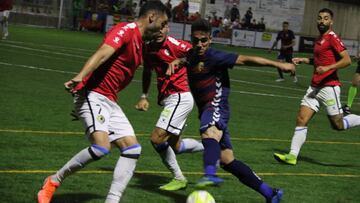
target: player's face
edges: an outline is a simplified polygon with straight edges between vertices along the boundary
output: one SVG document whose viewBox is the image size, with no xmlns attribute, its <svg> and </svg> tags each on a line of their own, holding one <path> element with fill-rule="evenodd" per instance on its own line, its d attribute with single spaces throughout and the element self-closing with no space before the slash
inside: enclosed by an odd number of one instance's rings
<svg viewBox="0 0 360 203">
<path fill-rule="evenodd" d="M 164 29 L 168 26 L 168 18 L 166 14 L 159 14 L 153 13 L 149 15 L 149 24 L 146 29 L 144 33 L 144 36 L 145 40 L 152 41 L 157 41 L 158 37 L 162 35 L 161 31 Z"/>
<path fill-rule="evenodd" d="M 333 22 L 332 18 L 330 14 L 326 12 L 322 12 L 320 13 L 319 14 L 317 20 L 317 26 L 320 33 L 323 34 L 327 32 L 330 28 L 333 23 Z"/>
<path fill-rule="evenodd" d="M 163 42 L 166 38 L 168 34 L 170 29 L 169 28 L 168 24 L 166 24 L 160 31 L 160 32 L 156 38 L 155 42 L 156 41 L 158 43 L 159 43 Z"/>
<path fill-rule="evenodd" d="M 289 27 L 289 25 L 288 24 L 284 24 L 282 25 L 283 31 L 287 31 Z"/>
<path fill-rule="evenodd" d="M 205 32 L 201 31 L 194 31 L 196 32 L 192 33 L 192 37 L 191 38 L 193 47 L 196 48 L 198 55 L 202 56 L 202 54 L 203 56 L 209 47 L 211 43 L 211 40 L 210 33 Z"/>
</svg>

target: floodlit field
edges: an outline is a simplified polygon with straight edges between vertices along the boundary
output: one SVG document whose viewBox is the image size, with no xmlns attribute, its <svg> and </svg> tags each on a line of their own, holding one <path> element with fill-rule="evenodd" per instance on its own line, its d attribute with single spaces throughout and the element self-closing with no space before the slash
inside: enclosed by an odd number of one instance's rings
<svg viewBox="0 0 360 203">
<path fill-rule="evenodd" d="M 0 170 L 0 202 L 34 202 L 36 194 L 45 177 L 53 173 L 59 168 L 73 155 L 89 145 L 82 132 L 82 127 L 79 121 L 71 121 L 72 97 L 64 91 L 63 83 L 72 78 L 98 46 L 103 38 L 100 34 L 36 28 L 11 25 L 9 39 L 0 41 Z M 360 202 L 360 128 L 339 132 L 331 130 L 326 114 L 323 110 L 315 116 L 309 126 L 308 138 L 301 152 L 298 165 L 290 166 L 277 163 L 273 158 L 273 152 L 287 152 L 294 129 L 299 103 L 311 80 L 312 66 L 300 65 L 298 71 L 299 83 L 295 84 L 287 73 L 285 82 L 276 84 L 277 72 L 274 68 L 239 66 L 230 71 L 232 92 L 230 96 L 231 108 L 230 130 L 236 157 L 248 164 L 269 184 L 284 189 L 284 202 L 292 203 L 303 202 Z M 135 129 L 143 149 L 135 174 L 124 195 L 122 203 L 156 203 L 169 202 L 184 203 L 187 196 L 194 188 L 194 184 L 202 175 L 202 153 L 178 155 L 179 164 L 190 182 L 186 190 L 174 192 L 164 192 L 156 188 L 170 180 L 171 176 L 150 144 L 148 137 L 162 109 L 156 103 L 156 92 L 155 79 L 150 93 L 151 107 L 148 112 L 138 112 L 133 108 L 141 94 L 141 68 L 132 82 L 119 96 L 119 103 Z M 111 154 L 99 161 L 91 164 L 79 173 L 69 177 L 54 195 L 53 202 L 104 202 L 112 177 L 112 171 L 120 152 L 114 149 Z M 226 182 L 219 187 L 207 189 L 213 195 L 218 203 L 265 202 L 261 196 L 242 184 L 234 177 L 220 169 L 220 175 Z M 218 48 L 242 54 L 262 56 L 275 59 L 276 52 L 270 54 L 263 50 L 218 46 Z M 199 138 L 197 112 L 194 108 L 183 136 L 188 137 Z M 346 101 L 346 95 L 349 83 L 355 70 L 355 64 L 339 73 L 343 83 L 342 101 Z M 360 113 L 359 95 L 353 106 L 354 112 Z"/>
</svg>

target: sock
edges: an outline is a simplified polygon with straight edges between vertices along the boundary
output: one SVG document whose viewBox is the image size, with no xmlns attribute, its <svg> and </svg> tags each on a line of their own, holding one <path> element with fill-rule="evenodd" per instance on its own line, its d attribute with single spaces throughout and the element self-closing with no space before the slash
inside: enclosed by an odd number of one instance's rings
<svg viewBox="0 0 360 203">
<path fill-rule="evenodd" d="M 188 139 L 182 139 L 182 140 L 180 144 L 180 148 L 177 153 L 178 154 L 189 152 L 189 153 L 203 151 L 204 149 L 204 147 L 202 143 L 194 139 L 186 138 Z"/>
<path fill-rule="evenodd" d="M 295 155 L 293 156 L 297 157 L 300 151 L 300 150 L 306 139 L 307 131 L 307 127 L 303 126 L 301 127 L 299 126 L 295 128 L 295 131 L 292 140 L 291 145 L 290 154 Z"/>
<path fill-rule="evenodd" d="M 181 180 L 185 180 L 186 179 L 182 173 L 182 172 L 179 165 L 178 164 L 174 150 L 170 147 L 169 146 L 167 142 L 164 143 L 156 145 L 158 144 L 151 143 L 160 156 L 164 165 L 170 170 L 173 175 L 175 179 Z"/>
<path fill-rule="evenodd" d="M 229 172 L 235 176 L 244 184 L 263 195 L 266 198 L 270 198 L 272 197 L 273 189 L 270 187 L 259 178 L 247 165 L 242 162 L 238 160 L 235 160 L 230 163 L 222 166 L 223 169 Z"/>
<path fill-rule="evenodd" d="M 136 165 L 138 159 L 141 153 L 141 146 L 140 144 L 136 144 L 121 150 L 121 155 L 115 167 L 113 177 L 112 183 L 108 194 L 105 203 L 118 203 L 120 200 L 124 191 L 133 175 Z"/>
<path fill-rule="evenodd" d="M 356 87 L 350 86 L 349 90 L 348 91 L 347 106 L 349 106 L 350 109 L 352 105 L 355 97 L 357 93 L 357 89 Z"/>
<path fill-rule="evenodd" d="M 281 69 L 277 68 L 278 72 L 280 78 L 284 78 L 283 75 L 283 73 Z"/>
<path fill-rule="evenodd" d="M 206 139 L 202 139 L 202 141 L 204 148 L 203 156 L 204 168 L 204 172 L 205 176 L 208 175 L 216 175 L 217 168 L 217 164 L 220 159 L 221 150 L 220 147 L 219 143 L 214 139 L 210 138 L 204 138 Z"/>
<path fill-rule="evenodd" d="M 348 115 L 343 118 L 344 128 L 345 129 L 347 129 L 358 126 L 360 125 L 360 116 L 354 114 L 350 114 Z"/>
<path fill-rule="evenodd" d="M 90 163 L 95 160 L 97 160 L 109 153 L 109 150 L 105 148 L 95 144 L 93 144 L 93 145 L 81 151 L 73 157 L 59 170 L 57 172 L 52 178 L 53 181 L 57 181 L 61 183 L 66 177 L 74 173 L 89 163 Z"/>
</svg>

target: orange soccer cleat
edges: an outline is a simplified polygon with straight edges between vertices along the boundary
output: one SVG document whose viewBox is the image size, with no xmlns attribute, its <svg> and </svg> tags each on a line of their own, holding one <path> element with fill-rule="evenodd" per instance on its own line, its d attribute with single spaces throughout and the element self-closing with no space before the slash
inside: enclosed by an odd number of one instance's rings
<svg viewBox="0 0 360 203">
<path fill-rule="evenodd" d="M 53 195 L 57 188 L 58 186 L 59 188 L 60 183 L 52 181 L 51 178 L 51 176 L 48 176 L 45 180 L 43 185 L 41 189 L 38 193 L 37 195 L 38 201 L 38 203 L 50 203 L 51 200 Z"/>
</svg>

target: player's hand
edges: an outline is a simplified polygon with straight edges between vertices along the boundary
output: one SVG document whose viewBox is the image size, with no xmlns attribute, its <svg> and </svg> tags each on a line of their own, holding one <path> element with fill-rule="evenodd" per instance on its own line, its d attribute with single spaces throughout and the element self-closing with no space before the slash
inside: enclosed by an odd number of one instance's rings
<svg viewBox="0 0 360 203">
<path fill-rule="evenodd" d="M 287 72 L 295 73 L 295 65 L 290 63 L 280 63 L 279 67 L 282 71 Z"/>
<path fill-rule="evenodd" d="M 140 99 L 136 105 L 135 106 L 136 109 L 140 111 L 147 111 L 149 107 L 149 103 L 147 99 L 145 98 L 140 98 Z"/>
<path fill-rule="evenodd" d="M 74 90 L 74 89 L 81 81 L 81 80 L 74 78 L 64 83 L 65 88 L 68 92 L 73 93 L 73 94 L 77 92 L 77 91 Z"/>
<path fill-rule="evenodd" d="M 166 75 L 169 76 L 170 76 L 175 73 L 175 71 L 180 65 L 181 60 L 179 59 L 175 59 L 175 60 L 168 64 L 168 68 L 166 72 Z"/>
<path fill-rule="evenodd" d="M 331 69 L 330 66 L 320 66 L 316 67 L 316 72 L 320 74 L 322 74 L 330 70 Z"/>
<path fill-rule="evenodd" d="M 302 63 L 309 63 L 307 58 L 293 58 L 292 61 L 295 65 L 298 65 Z"/>
</svg>

